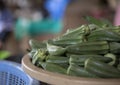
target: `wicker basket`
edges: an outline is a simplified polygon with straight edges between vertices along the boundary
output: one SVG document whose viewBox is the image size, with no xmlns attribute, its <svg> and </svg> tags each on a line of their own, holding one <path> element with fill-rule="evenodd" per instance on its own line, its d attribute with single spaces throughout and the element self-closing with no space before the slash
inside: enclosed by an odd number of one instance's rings
<svg viewBox="0 0 120 85">
<path fill-rule="evenodd" d="M 33 65 L 30 60 L 30 57 L 27 55 L 25 55 L 22 60 L 22 67 L 25 72 L 34 78 L 41 81 L 45 82 L 49 84 L 58 85 L 120 85 L 120 79 L 100 79 L 90 78 L 74 77 L 60 74 L 46 71 Z"/>
</svg>

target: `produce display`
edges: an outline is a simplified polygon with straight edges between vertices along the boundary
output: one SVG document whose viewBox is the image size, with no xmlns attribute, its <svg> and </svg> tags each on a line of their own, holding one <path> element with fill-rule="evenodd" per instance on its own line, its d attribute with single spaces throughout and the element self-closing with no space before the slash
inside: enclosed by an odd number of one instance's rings
<svg viewBox="0 0 120 85">
<path fill-rule="evenodd" d="M 100 78 L 120 78 L 120 27 L 118 26 L 114 26 L 107 21 L 105 20 L 98 20 L 92 17 L 84 17 L 91 23 L 83 25 L 75 29 L 68 29 L 65 33 L 60 36 L 50 40 L 42 41 L 30 40 L 29 43 L 30 47 L 29 51 L 29 55 L 31 58 L 31 62 L 36 66 L 44 69 L 45 70 L 50 71 L 56 73 L 60 73 L 65 75 L 81 77 Z"/>
</svg>

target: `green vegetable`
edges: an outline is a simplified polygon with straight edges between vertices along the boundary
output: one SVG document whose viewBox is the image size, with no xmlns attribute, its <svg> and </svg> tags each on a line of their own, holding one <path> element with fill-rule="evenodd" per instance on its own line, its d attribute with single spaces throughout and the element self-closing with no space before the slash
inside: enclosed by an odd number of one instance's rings
<svg viewBox="0 0 120 85">
<path fill-rule="evenodd" d="M 120 65 L 119 63 L 117 67 L 120 72 Z"/>
<path fill-rule="evenodd" d="M 98 20 L 92 17 L 87 17 L 89 16 L 85 17 L 91 24 L 88 24 L 82 25 L 79 27 L 75 29 L 69 29 L 63 34 L 57 37 L 46 41 L 42 41 L 30 40 L 29 43 L 31 49 L 28 50 L 32 62 L 35 66 L 40 67 L 48 71 L 50 71 L 56 73 L 60 73 L 73 76 L 83 77 L 102 78 L 120 78 L 120 33 L 120 26 L 113 26 L 112 24 L 105 20 Z"/>
<path fill-rule="evenodd" d="M 63 64 L 68 64 L 69 62 L 69 58 L 68 57 L 58 56 L 47 56 L 46 61 L 46 62 L 51 63 L 61 64 L 59 63 Z"/>
<path fill-rule="evenodd" d="M 103 56 L 113 59 L 112 60 L 110 63 L 109 61 L 109 65 L 114 65 L 116 63 L 116 59 L 118 58 L 115 57 L 117 56 L 111 53 L 108 53 Z"/>
<path fill-rule="evenodd" d="M 38 49 L 35 54 L 34 54 L 32 58 L 32 62 L 33 64 L 37 64 L 38 61 L 44 61 L 47 56 L 46 53 L 47 53 L 46 50 Z"/>
<path fill-rule="evenodd" d="M 112 27 L 113 26 L 109 21 L 104 19 L 105 20 L 101 19 L 101 21 L 99 18 L 99 20 L 93 17 L 89 16 L 85 16 L 84 18 L 89 22 L 98 26 L 101 27 L 111 26 Z"/>
<path fill-rule="evenodd" d="M 50 55 L 60 55 L 64 54 L 64 53 L 66 50 L 67 49 L 59 46 L 57 46 L 47 43 L 47 49 Z"/>
<path fill-rule="evenodd" d="M 89 72 L 94 74 L 102 78 L 120 78 L 120 71 L 116 68 L 103 62 L 96 59 L 90 58 L 86 60 L 85 63 L 85 69 Z"/>
<path fill-rule="evenodd" d="M 120 53 L 120 43 L 116 42 L 111 42 L 109 43 L 110 47 L 110 52 L 113 53 Z"/>
<path fill-rule="evenodd" d="M 52 41 L 48 41 L 49 44 L 52 44 L 58 46 L 65 47 L 71 45 L 78 44 L 82 42 L 84 42 L 83 37 L 84 36 L 79 36 L 79 39 L 71 39 L 71 38 L 63 40 Z"/>
<path fill-rule="evenodd" d="M 67 74 L 73 76 L 87 77 L 89 77 L 96 78 L 97 76 L 96 75 L 91 73 L 87 71 L 83 68 L 75 64 L 70 64 L 69 68 L 68 66 Z"/>
<path fill-rule="evenodd" d="M 59 73 L 66 74 L 67 70 L 66 72 L 66 69 L 56 64 L 50 63 L 43 63 L 45 62 L 41 63 L 42 68 L 48 71 L 55 72 L 55 73 Z"/>
<path fill-rule="evenodd" d="M 104 29 L 100 29 L 92 31 L 90 35 L 87 36 L 88 41 L 120 41 L 120 35 L 117 33 L 109 29 L 110 30 Z"/>
<path fill-rule="evenodd" d="M 108 53 L 109 50 L 109 46 L 107 42 L 105 41 L 98 41 L 94 42 L 86 42 L 74 45 L 69 46 L 67 47 L 67 51 L 68 53 L 79 54 L 104 54 Z"/>
<path fill-rule="evenodd" d="M 38 49 L 33 49 L 27 54 L 32 58 L 33 57 L 37 50 Z"/>
<path fill-rule="evenodd" d="M 51 55 L 47 56 L 46 61 L 47 63 L 51 63 L 59 65 L 62 67 L 65 67 L 63 68 L 67 69 L 69 65 L 69 58 L 64 56 L 49 56 Z"/>
<path fill-rule="evenodd" d="M 68 32 L 67 32 L 60 37 L 59 36 L 57 40 L 67 39 L 70 38 L 74 38 L 74 39 L 78 37 L 78 36 L 82 36 L 90 33 L 89 27 L 87 25 L 83 25 L 78 28 L 72 30 Z"/>
<path fill-rule="evenodd" d="M 32 50 L 33 49 L 42 49 L 46 48 L 46 42 L 44 41 L 45 42 L 41 42 L 34 40 L 30 39 L 32 40 L 29 40 L 29 44 Z"/>
<path fill-rule="evenodd" d="M 72 63 L 82 66 L 84 66 L 84 64 L 87 59 L 92 57 L 93 58 L 107 63 L 111 61 L 112 61 L 112 59 L 107 57 L 105 57 L 101 55 L 97 55 L 93 54 L 95 55 L 91 54 L 92 55 L 85 54 L 87 55 L 70 55 L 70 58 L 69 63 L 71 64 Z"/>
</svg>

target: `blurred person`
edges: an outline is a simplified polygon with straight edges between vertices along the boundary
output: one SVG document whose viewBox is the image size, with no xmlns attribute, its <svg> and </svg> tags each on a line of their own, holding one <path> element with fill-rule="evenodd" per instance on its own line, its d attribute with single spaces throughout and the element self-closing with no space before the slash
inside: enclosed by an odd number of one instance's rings
<svg viewBox="0 0 120 85">
<path fill-rule="evenodd" d="M 98 0 L 97 5 L 97 7 L 92 10 L 91 13 L 92 16 L 99 19 L 104 18 L 110 19 L 109 18 L 109 17 L 112 13 L 113 10 L 111 9 L 113 9 L 110 3 L 112 3 L 110 2 L 115 0 Z"/>
<path fill-rule="evenodd" d="M 2 46 L 1 40 L 0 43 L 0 50 Z"/>
<path fill-rule="evenodd" d="M 6 45 L 7 41 L 10 39 L 7 39 L 11 36 L 8 36 L 12 34 L 10 33 L 14 30 L 12 29 L 13 27 L 13 16 L 10 9 L 7 7 L 6 2 L 3 2 L 6 0 L 0 0 L 0 60 L 2 60 L 6 59 L 12 55 L 10 51 L 11 50 L 6 49 Z M 10 42 L 8 42 L 8 43 L 12 43 Z"/>
<path fill-rule="evenodd" d="M 117 26 L 120 25 L 120 0 L 104 0 L 107 1 L 108 5 L 108 6 L 112 11 L 114 13 L 112 19 L 113 17 L 112 21 L 113 20 L 112 24 L 113 22 L 113 25 Z"/>
<path fill-rule="evenodd" d="M 21 39 L 22 37 L 27 35 L 30 36 L 35 36 L 41 34 L 39 35 L 44 34 L 48 34 L 48 33 L 52 34 L 61 32 L 62 28 L 63 28 L 62 23 L 63 17 L 67 4 L 69 0 L 38 0 L 31 2 L 36 4 L 31 8 L 29 9 L 28 7 L 27 11 L 23 9 L 25 9 L 27 8 L 22 9 L 24 10 L 25 14 L 21 17 L 21 16 L 19 17 L 16 23 L 15 34 L 17 39 Z M 29 11 L 28 13 L 26 12 Z M 23 32 L 22 34 L 20 33 Z"/>
<path fill-rule="evenodd" d="M 114 25 L 118 26 L 119 24 L 120 26 L 120 0 L 117 0 L 116 3 L 117 3 L 115 9 L 114 21 Z"/>
<path fill-rule="evenodd" d="M 28 42 L 28 41 L 30 38 L 34 38 L 38 37 L 36 38 L 40 40 L 45 40 L 50 38 L 62 32 L 63 26 L 63 19 L 66 8 L 69 1 L 70 0 L 39 0 L 33 1 L 31 0 L 31 3 L 34 3 L 31 8 L 24 8 L 22 14 L 21 12 L 22 16 L 19 16 L 16 23 L 15 28 L 15 35 L 16 39 L 21 41 L 29 43 Z M 28 47 L 26 44 L 22 44 L 24 45 L 21 47 L 26 49 L 26 45 Z"/>
<path fill-rule="evenodd" d="M 0 0 L 0 48 L 2 48 L 2 44 L 5 42 L 6 38 L 12 30 L 13 24 L 13 17 L 11 12 L 7 7 L 4 1 L 2 0 Z"/>
</svg>

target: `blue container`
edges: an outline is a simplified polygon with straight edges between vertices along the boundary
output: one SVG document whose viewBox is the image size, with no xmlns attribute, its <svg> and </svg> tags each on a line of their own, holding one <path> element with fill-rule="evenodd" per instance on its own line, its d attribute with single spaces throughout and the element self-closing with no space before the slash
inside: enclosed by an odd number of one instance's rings
<svg viewBox="0 0 120 85">
<path fill-rule="evenodd" d="M 14 62 L 8 61 L 0 61 L 0 85 L 40 85 L 38 81 L 33 79 L 24 72 L 21 67 L 20 64 Z"/>
</svg>

